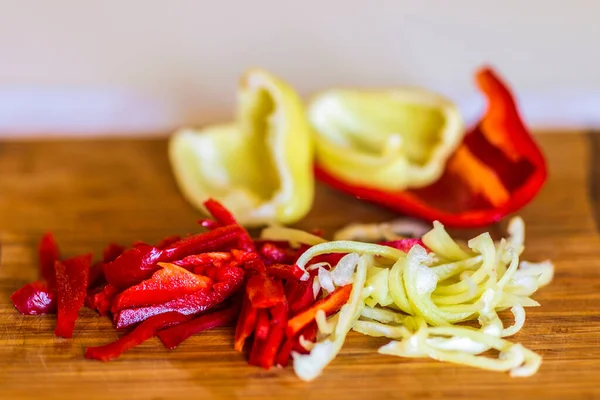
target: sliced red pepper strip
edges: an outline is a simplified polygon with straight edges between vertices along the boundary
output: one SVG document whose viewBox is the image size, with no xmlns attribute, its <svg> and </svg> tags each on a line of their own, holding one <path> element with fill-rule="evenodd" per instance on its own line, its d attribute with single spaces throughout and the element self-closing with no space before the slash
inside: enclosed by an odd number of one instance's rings
<svg viewBox="0 0 600 400">
<path fill-rule="evenodd" d="M 223 226 L 230 225 L 238 225 L 237 221 L 231 212 L 225 208 L 222 204 L 215 200 L 211 198 L 204 202 L 204 205 L 208 211 L 219 224 Z M 253 252 L 255 251 L 255 247 L 253 242 L 250 236 L 244 228 L 243 231 L 244 232 L 240 237 L 240 246 L 242 250 Z"/>
<path fill-rule="evenodd" d="M 113 261 L 104 265 L 104 273 L 107 281 L 114 286 L 121 290 L 137 284 L 151 276 L 158 268 L 156 264 L 159 260 L 163 251 L 147 244 L 140 244 L 124 252 Z"/>
<path fill-rule="evenodd" d="M 209 230 L 213 230 L 221 226 L 223 226 L 216 221 L 215 221 L 209 218 L 205 218 L 207 219 L 202 219 L 196 222 L 200 225 Z"/>
<path fill-rule="evenodd" d="M 425 188 L 402 191 L 386 191 L 353 185 L 343 181 L 318 166 L 315 170 L 316 176 L 325 183 L 359 198 L 383 205 L 396 211 L 430 221 L 437 220 L 450 227 L 478 227 L 499 221 L 507 215 L 520 209 L 530 202 L 541 189 L 547 177 L 547 168 L 544 156 L 522 121 L 514 99 L 509 89 L 490 68 L 483 68 L 476 73 L 476 81 L 480 89 L 486 95 L 488 104 L 487 111 L 478 125 L 466 135 L 462 144 L 448 162 L 445 172 L 438 181 Z"/>
<path fill-rule="evenodd" d="M 229 250 L 232 244 L 238 242 L 240 237 L 244 232 L 238 225 L 227 225 L 211 231 L 186 237 L 174 243 L 162 250 L 163 253 L 159 261 L 170 262 L 182 259 L 187 256 L 209 252 Z"/>
<path fill-rule="evenodd" d="M 259 309 L 272 307 L 277 304 L 285 302 L 285 296 L 282 283 L 278 280 L 276 280 L 264 273 L 254 273 L 248 280 L 246 287 L 246 291 L 253 306 Z"/>
<path fill-rule="evenodd" d="M 224 267 L 220 269 L 219 273 L 212 276 L 216 281 L 211 288 L 202 289 L 162 304 L 157 304 L 141 307 L 124 309 L 115 314 L 114 318 L 114 322 L 117 329 L 125 328 L 143 321 L 155 315 L 161 314 L 173 311 L 186 315 L 195 315 L 212 308 L 221 303 L 228 298 L 242 285 L 244 278 L 244 270 L 237 267 Z"/>
<path fill-rule="evenodd" d="M 109 361 L 118 357 L 123 353 L 151 338 L 160 330 L 186 321 L 188 317 L 176 312 L 171 312 L 159 315 L 148 319 L 138 326 L 132 331 L 113 342 L 102 346 L 91 347 L 86 348 L 85 357 L 89 359 L 94 359 L 102 361 Z"/>
<path fill-rule="evenodd" d="M 299 256 L 298 251 L 294 249 L 291 249 L 287 243 L 285 247 L 272 243 L 268 242 L 263 244 L 260 248 L 260 254 L 267 264 L 272 263 L 277 263 L 290 264 L 294 263 Z"/>
<path fill-rule="evenodd" d="M 255 339 L 261 340 L 265 340 L 269 334 L 270 326 L 269 316 L 268 309 L 258 309 L 257 313 L 256 326 L 254 332 Z"/>
<path fill-rule="evenodd" d="M 308 354 L 310 351 L 305 348 L 301 345 L 299 339 L 301 335 L 306 341 L 315 342 L 317 337 L 318 329 L 317 323 L 313 321 L 313 322 L 303 328 L 297 336 L 293 342 L 292 351 L 302 354 Z"/>
<path fill-rule="evenodd" d="M 257 310 L 252 304 L 245 294 L 242 304 L 242 307 L 237 321 L 235 333 L 234 345 L 234 349 L 239 352 L 242 352 L 246 341 L 252 334 L 256 324 L 257 314 Z"/>
<path fill-rule="evenodd" d="M 311 306 L 315 301 L 312 279 L 305 281 L 288 281 L 285 286 L 285 291 L 288 304 L 292 315 L 295 315 Z"/>
<path fill-rule="evenodd" d="M 352 284 L 341 287 L 339 287 L 325 298 L 314 303 L 310 308 L 295 316 L 288 322 L 286 333 L 288 337 L 293 337 L 303 328 L 311 322 L 314 321 L 318 310 L 323 310 L 328 316 L 336 312 L 347 302 L 352 290 Z"/>
<path fill-rule="evenodd" d="M 183 268 L 173 264 L 165 263 L 159 263 L 160 269 L 152 275 L 152 277 L 140 283 L 125 290 L 115 298 L 112 308 L 113 313 L 124 308 L 143 306 L 167 302 L 197 291 L 209 288 L 212 284 L 212 279 L 205 276 L 195 274 Z"/>
<path fill-rule="evenodd" d="M 57 322 L 55 331 L 55 335 L 67 338 L 71 338 L 79 311 L 83 305 L 86 295 L 88 283 L 92 254 L 86 254 L 67 259 L 62 262 L 56 260 L 55 264 L 57 295 Z"/>
<path fill-rule="evenodd" d="M 160 331 L 157 335 L 159 338 L 168 349 L 173 349 L 191 336 L 206 330 L 226 325 L 235 320 L 239 313 L 240 309 L 240 302 L 238 301 L 233 303 L 223 310 L 216 311 L 201 315 L 191 320 L 170 328 Z"/>
<path fill-rule="evenodd" d="M 40 275 L 48 284 L 48 288 L 53 289 L 55 286 L 55 273 L 54 266 L 56 261 L 60 260 L 60 254 L 58 246 L 52 233 L 48 232 L 42 236 L 38 246 Z"/>
<path fill-rule="evenodd" d="M 291 265 L 287 264 L 271 264 L 266 266 L 266 269 L 269 275 L 282 279 L 286 280 L 290 280 L 297 281 L 303 276 L 304 272 L 294 264 Z"/>
<path fill-rule="evenodd" d="M 115 243 L 109 243 L 109 244 L 103 251 L 103 258 L 102 262 L 105 263 L 109 263 L 113 261 L 121 255 L 126 249 L 126 247 Z"/>
<path fill-rule="evenodd" d="M 229 261 L 233 258 L 232 254 L 229 252 L 213 252 L 187 256 L 180 260 L 173 261 L 173 264 L 180 266 L 189 270 L 195 267 L 219 264 Z"/>
<path fill-rule="evenodd" d="M 12 294 L 10 298 L 16 309 L 23 315 L 42 315 L 56 312 L 57 307 L 56 294 L 54 290 L 49 289 L 47 283 L 38 281 L 25 285 Z"/>
<path fill-rule="evenodd" d="M 288 365 L 292 351 L 302 354 L 307 354 L 310 352 L 300 344 L 300 337 L 302 336 L 305 340 L 315 342 L 318 329 L 316 322 L 313 321 L 305 327 L 295 336 L 286 338 L 276 358 L 275 363 L 285 368 Z"/>
<path fill-rule="evenodd" d="M 88 294 L 85 300 L 85 305 L 90 308 L 97 311 L 101 316 L 108 316 L 113 303 L 115 297 L 118 293 L 118 289 L 111 285 L 106 283 L 102 288 L 98 290 L 94 293 Z"/>
<path fill-rule="evenodd" d="M 161 240 L 157 243 L 155 247 L 162 249 L 166 248 L 182 239 L 181 236 L 177 235 L 173 235 L 166 237 Z"/>
<path fill-rule="evenodd" d="M 418 245 L 428 250 L 429 250 L 424 244 L 421 239 L 417 238 L 405 238 L 407 239 L 402 239 L 390 241 L 380 242 L 379 244 L 395 248 L 404 252 L 407 253 L 413 246 Z"/>
<path fill-rule="evenodd" d="M 250 356 L 249 363 L 267 369 L 271 368 L 275 363 L 275 359 L 281 347 L 282 343 L 285 338 L 285 331 L 288 319 L 288 310 L 287 303 L 283 302 L 274 306 L 269 311 L 271 316 L 268 334 L 264 340 L 255 335 L 255 342 L 260 342 L 255 351 L 254 347 Z"/>
</svg>

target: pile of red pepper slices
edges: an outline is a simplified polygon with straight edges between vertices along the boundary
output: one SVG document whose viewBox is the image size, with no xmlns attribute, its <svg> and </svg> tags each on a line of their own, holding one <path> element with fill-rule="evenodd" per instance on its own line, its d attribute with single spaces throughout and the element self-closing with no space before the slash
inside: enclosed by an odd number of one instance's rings
<svg viewBox="0 0 600 400">
<path fill-rule="evenodd" d="M 79 311 L 84 305 L 111 319 L 116 329 L 129 331 L 116 341 L 102 346 L 86 348 L 85 357 L 105 361 L 117 358 L 124 352 L 156 335 L 168 349 L 173 349 L 192 335 L 211 328 L 236 323 L 234 348 L 239 351 L 249 348 L 249 363 L 268 369 L 274 365 L 287 366 L 292 351 L 306 353 L 300 337 L 314 342 L 317 330 L 315 319 L 318 309 L 329 315 L 335 313 L 347 302 L 352 285 L 342 287 L 325 297 L 313 291 L 313 279 L 301 280 L 304 272 L 295 266 L 296 259 L 309 247 L 294 248 L 286 241 L 252 240 L 247 232 L 222 205 L 211 199 L 204 204 L 213 217 L 199 222 L 207 232 L 181 238 L 176 236 L 166 238 L 156 245 L 136 243 L 130 249 L 111 243 L 104 251 L 102 261 L 92 264 L 92 253 L 61 260 L 58 247 L 52 234 L 43 235 L 39 246 L 40 280 L 23 286 L 12 295 L 11 299 L 17 310 L 26 315 L 57 314 L 55 336 L 72 337 Z M 344 254 L 317 256 L 310 264 L 326 261 L 334 266 Z M 407 244 L 394 242 L 388 245 L 396 247 Z"/>
</svg>

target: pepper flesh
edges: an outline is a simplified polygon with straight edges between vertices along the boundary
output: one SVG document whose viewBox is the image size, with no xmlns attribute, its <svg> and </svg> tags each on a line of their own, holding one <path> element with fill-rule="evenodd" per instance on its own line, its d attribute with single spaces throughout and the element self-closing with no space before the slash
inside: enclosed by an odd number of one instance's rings
<svg viewBox="0 0 600 400">
<path fill-rule="evenodd" d="M 290 319 L 288 323 L 286 333 L 288 337 L 294 337 L 299 331 L 310 323 L 315 320 L 317 311 L 322 310 L 328 315 L 329 315 L 337 311 L 347 302 L 352 290 L 352 284 L 336 288 L 336 290 L 323 299 L 316 302 L 309 308 Z"/>
<path fill-rule="evenodd" d="M 477 126 L 466 135 L 462 144 L 450 159 L 441 178 L 427 187 L 402 191 L 357 185 L 319 166 L 315 168 L 316 176 L 325 183 L 362 199 L 383 205 L 394 210 L 430 221 L 437 220 L 449 227 L 477 227 L 500 221 L 503 217 L 520 209 L 532 200 L 541 189 L 547 177 L 547 168 L 543 154 L 522 121 L 510 90 L 490 68 L 483 68 L 476 73 L 476 82 L 487 98 L 488 104 L 487 111 Z"/>
<path fill-rule="evenodd" d="M 37 281 L 23 286 L 18 290 L 12 294 L 10 298 L 17 310 L 24 315 L 40 315 L 52 313 L 56 311 L 57 304 L 56 299 L 56 294 L 54 290 L 50 290 L 45 282 Z"/>
<path fill-rule="evenodd" d="M 152 277 L 138 284 L 127 289 L 121 293 L 115 298 L 113 306 L 113 312 L 126 308 L 167 302 L 188 294 L 194 293 L 199 290 L 206 289 L 212 284 L 212 280 L 205 276 L 194 274 L 183 268 L 170 263 L 158 263 L 161 269 L 154 273 Z"/>
<path fill-rule="evenodd" d="M 183 129 L 173 135 L 169 143 L 169 157 L 176 180 L 185 198 L 199 209 L 205 209 L 204 199 L 212 196 L 234 213 L 241 224 L 254 226 L 277 222 L 286 224 L 296 222 L 307 214 L 312 204 L 314 195 L 314 176 L 312 170 L 312 136 L 301 99 L 289 85 L 265 71 L 257 69 L 246 71 L 241 80 L 238 93 L 238 117 L 235 123 L 209 127 L 201 130 Z"/>
<path fill-rule="evenodd" d="M 350 90 L 332 90 L 318 95 L 309 107 L 309 118 L 314 128 L 317 164 L 324 170 L 345 182 L 374 189 L 395 190 L 423 187 L 437 180 L 442 174 L 447 160 L 461 143 L 464 133 L 462 117 L 457 107 L 449 100 L 435 93 L 416 88 L 403 88 L 378 91 Z"/>
<path fill-rule="evenodd" d="M 56 261 L 60 260 L 60 252 L 54 237 L 52 233 L 46 233 L 41 238 L 38 249 L 39 251 L 39 258 L 40 276 L 48 283 L 48 287 L 52 290 L 55 286 L 55 273 L 54 266 Z"/>
<path fill-rule="evenodd" d="M 143 322 L 132 331 L 113 342 L 102 346 L 92 347 L 88 347 L 85 353 L 85 357 L 89 359 L 94 359 L 104 361 L 109 361 L 118 357 L 126 351 L 138 345 L 151 338 L 160 330 L 186 321 L 188 317 L 176 312 L 171 312 L 154 316 Z"/>
<path fill-rule="evenodd" d="M 200 332 L 217 327 L 223 326 L 233 321 L 238 316 L 239 310 L 239 302 L 235 302 L 225 309 L 201 315 L 191 320 L 161 331 L 157 335 L 159 338 L 168 349 L 173 349 L 191 336 Z"/>
<path fill-rule="evenodd" d="M 219 269 L 218 273 L 210 278 L 217 278 L 212 286 L 161 304 L 156 304 L 140 307 L 121 309 L 114 317 L 114 323 L 118 330 L 136 324 L 156 315 L 174 311 L 184 315 L 195 315 L 207 310 L 219 304 L 228 298 L 242 285 L 244 278 L 244 272 L 241 268 L 235 267 Z"/>
<path fill-rule="evenodd" d="M 83 305 L 85 300 L 88 283 L 92 254 L 87 254 L 60 261 L 55 262 L 56 281 L 57 293 L 57 322 L 55 331 L 55 335 L 67 338 L 72 337 L 73 332 L 78 313 Z"/>
</svg>

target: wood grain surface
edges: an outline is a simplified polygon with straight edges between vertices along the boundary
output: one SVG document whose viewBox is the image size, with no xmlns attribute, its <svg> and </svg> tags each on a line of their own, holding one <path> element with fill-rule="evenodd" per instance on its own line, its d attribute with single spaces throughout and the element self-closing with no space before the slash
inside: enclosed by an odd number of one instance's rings
<svg viewBox="0 0 600 400">
<path fill-rule="evenodd" d="M 552 259 L 557 267 L 554 282 L 534 296 L 543 306 L 529 310 L 525 328 L 513 338 L 543 355 L 544 361 L 538 374 L 530 378 L 510 378 L 507 374 L 490 372 L 423 359 L 401 359 L 376 354 L 376 348 L 386 341 L 351 333 L 340 355 L 315 382 L 305 383 L 297 379 L 290 368 L 266 371 L 247 365 L 243 355 L 232 351 L 232 328 L 215 329 L 192 338 L 173 351 L 168 351 L 154 338 L 113 362 L 103 363 L 82 358 L 85 346 L 104 344 L 118 337 L 108 320 L 83 309 L 72 341 L 53 337 L 54 316 L 36 317 L 22 316 L 13 308 L 8 296 L 21 285 L 37 278 L 36 244 L 43 231 L 53 231 L 66 256 L 93 250 L 97 255 L 109 240 L 126 244 L 138 239 L 152 242 L 169 234 L 195 232 L 198 213 L 181 198 L 170 172 L 164 140 L 140 140 L 0 142 L 0 239 L 3 245 L 0 272 L 0 399 L 155 399 L 236 398 L 335 399 L 339 398 L 382 399 L 482 398 L 491 399 L 600 399 L 600 238 L 597 228 L 600 204 L 600 164 L 593 158 L 600 150 L 599 137 L 582 133 L 540 135 L 540 141 L 550 162 L 551 178 L 537 199 L 522 212 L 527 228 L 525 259 L 536 261 Z M 319 185 L 314 210 L 299 226 L 306 228 L 323 228 L 328 234 L 352 221 L 372 222 L 392 219 L 393 214 Z M 496 236 L 502 234 L 504 223 L 489 228 Z M 477 231 L 461 231 L 456 234 L 469 239 Z"/>
</svg>

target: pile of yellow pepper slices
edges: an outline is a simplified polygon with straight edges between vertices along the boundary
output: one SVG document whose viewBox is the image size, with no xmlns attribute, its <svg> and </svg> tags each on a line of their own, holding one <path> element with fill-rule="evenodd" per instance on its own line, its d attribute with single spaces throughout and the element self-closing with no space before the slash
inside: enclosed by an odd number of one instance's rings
<svg viewBox="0 0 600 400">
<path fill-rule="evenodd" d="M 429 221 L 438 220 L 449 226 L 480 226 L 495 222 L 524 206 L 536 195 L 546 179 L 545 159 L 521 121 L 511 94 L 491 70 L 484 68 L 477 73 L 477 83 L 488 99 L 488 110 L 478 126 L 466 133 L 459 109 L 449 100 L 431 91 L 414 88 L 400 88 L 376 91 L 358 90 L 330 90 L 315 96 L 305 109 L 303 102 L 289 84 L 265 71 L 258 69 L 249 70 L 242 76 L 238 91 L 237 121 L 229 124 L 210 126 L 198 130 L 190 128 L 181 129 L 170 138 L 169 156 L 178 185 L 189 202 L 200 209 L 208 196 L 217 199 L 239 217 L 240 223 L 249 226 L 296 223 L 310 211 L 314 195 L 315 175 L 326 183 L 353 195 Z"/>
</svg>

